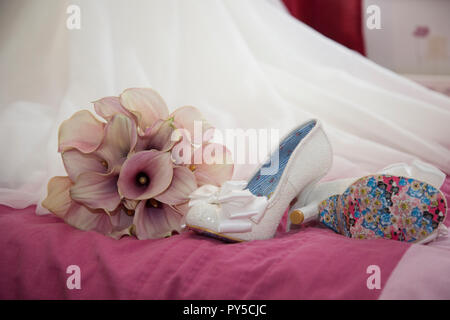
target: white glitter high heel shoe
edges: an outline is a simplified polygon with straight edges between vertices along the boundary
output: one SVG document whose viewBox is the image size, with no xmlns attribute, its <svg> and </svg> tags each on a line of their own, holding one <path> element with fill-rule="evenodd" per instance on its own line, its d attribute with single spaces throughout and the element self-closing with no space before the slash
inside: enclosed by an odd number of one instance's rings
<svg viewBox="0 0 450 320">
<path fill-rule="evenodd" d="M 273 152 L 268 162 L 257 171 L 249 181 L 227 181 L 220 187 L 205 185 L 199 188 L 191 194 L 190 209 L 186 216 L 186 225 L 197 233 L 229 242 L 236 242 L 272 238 L 286 209 L 295 197 L 305 188 L 311 185 L 315 185 L 330 169 L 332 162 L 332 153 L 331 146 L 318 120 L 310 120 L 295 128 L 282 139 L 278 149 Z M 279 158 L 278 170 L 268 175 L 263 170 Z"/>
</svg>

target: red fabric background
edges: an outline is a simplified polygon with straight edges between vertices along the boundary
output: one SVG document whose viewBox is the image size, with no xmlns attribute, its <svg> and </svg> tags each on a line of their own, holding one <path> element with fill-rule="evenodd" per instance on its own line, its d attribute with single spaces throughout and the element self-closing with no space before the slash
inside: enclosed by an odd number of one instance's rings
<svg viewBox="0 0 450 320">
<path fill-rule="evenodd" d="M 361 0 L 282 0 L 292 15 L 321 33 L 347 47 L 365 55 L 365 51 L 362 27 L 362 5 Z"/>
</svg>

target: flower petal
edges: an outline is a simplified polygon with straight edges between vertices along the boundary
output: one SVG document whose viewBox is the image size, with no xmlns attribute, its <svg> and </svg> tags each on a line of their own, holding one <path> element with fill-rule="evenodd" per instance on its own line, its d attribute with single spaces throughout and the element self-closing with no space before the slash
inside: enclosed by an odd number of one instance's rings
<svg viewBox="0 0 450 320">
<path fill-rule="evenodd" d="M 161 151 L 168 151 L 174 146 L 177 141 L 176 139 L 172 139 L 172 135 L 175 129 L 173 125 L 173 122 L 170 118 L 169 120 L 163 121 L 159 120 L 150 128 L 146 132 L 144 136 L 142 137 L 140 145 L 140 150 L 149 150 L 153 149 Z"/>
<path fill-rule="evenodd" d="M 164 120 L 159 119 L 149 128 L 147 128 L 143 134 L 138 134 L 138 138 L 137 143 L 135 149 L 137 151 L 150 150 L 150 148 L 146 148 L 149 144 L 151 137 L 156 134 L 156 133 L 159 129 L 164 121 Z"/>
<path fill-rule="evenodd" d="M 108 124 L 105 129 L 105 135 L 101 145 L 95 153 L 96 154 L 106 161 L 110 170 L 115 167 L 121 165 L 127 157 L 130 151 L 134 149 L 137 141 L 137 135 L 135 123 L 128 117 L 122 114 L 116 114 Z"/>
<path fill-rule="evenodd" d="M 127 214 L 126 212 L 126 208 L 122 206 L 119 206 L 111 215 L 110 219 L 113 226 L 113 230 L 110 235 L 112 237 L 116 239 L 120 239 L 122 236 L 127 235 L 131 235 L 131 228 L 133 224 L 133 216 Z"/>
<path fill-rule="evenodd" d="M 166 212 L 166 216 L 169 222 L 169 224 L 172 228 L 172 232 L 176 230 L 180 234 L 186 226 L 185 223 L 185 215 L 190 208 L 188 204 L 188 202 L 185 203 L 180 205 L 173 206 L 169 205 L 163 205 Z"/>
<path fill-rule="evenodd" d="M 200 111 L 196 108 L 192 106 L 184 106 L 174 111 L 171 115 L 177 127 L 186 129 L 190 135 L 190 141 L 196 144 L 200 144 L 204 141 L 209 141 L 213 136 L 214 129 L 204 118 Z M 198 127 L 197 132 L 195 129 L 197 125 Z"/>
<path fill-rule="evenodd" d="M 73 182 L 75 182 L 78 176 L 83 173 L 88 172 L 93 172 L 106 173 L 107 169 L 102 163 L 102 159 L 101 159 L 93 154 L 85 154 L 75 149 L 71 149 L 62 153 L 62 158 L 66 171 Z"/>
<path fill-rule="evenodd" d="M 113 214 L 111 214 L 111 221 L 113 225 L 116 229 L 122 229 L 130 227 L 132 225 L 133 217 L 132 215 L 128 215 L 125 208 L 119 205 L 118 209 L 115 210 Z"/>
<path fill-rule="evenodd" d="M 134 116 L 121 105 L 119 97 L 106 97 L 93 102 L 96 113 L 103 118 L 108 121 L 112 119 L 114 115 L 119 114 L 123 114 L 130 118 L 134 118 Z"/>
<path fill-rule="evenodd" d="M 118 176 L 116 172 L 111 172 L 107 174 L 103 174 L 94 172 L 87 172 L 78 176 L 76 182 L 71 188 L 70 193 L 73 200 L 81 203 L 92 209 L 103 209 L 110 212 L 116 209 L 119 204 L 121 199 L 117 190 L 117 182 Z"/>
<path fill-rule="evenodd" d="M 231 179 L 233 173 L 234 167 L 232 163 L 232 157 L 230 151 L 225 146 L 215 143 L 211 143 L 197 149 L 194 154 L 194 160 L 201 159 L 201 163 L 197 164 L 193 164 L 195 168 L 194 172 L 198 185 L 210 184 L 220 186 L 226 181 Z"/>
<path fill-rule="evenodd" d="M 172 180 L 173 174 L 173 166 L 170 154 L 169 152 L 162 152 L 155 150 L 151 150 L 147 151 L 142 151 L 135 154 L 124 162 L 119 176 L 118 185 L 119 192 L 124 198 L 135 200 L 142 200 L 151 198 L 157 196 L 168 188 Z M 138 175 L 144 175 L 148 178 L 148 183 L 143 185 L 138 184 Z"/>
<path fill-rule="evenodd" d="M 46 198 L 42 202 L 42 206 L 47 209 L 51 212 L 60 217 L 64 216 L 72 203 L 72 199 L 70 197 L 70 190 L 72 183 L 69 177 L 64 177 L 58 176 L 50 179 L 48 183 L 48 193 Z"/>
<path fill-rule="evenodd" d="M 189 202 L 185 202 L 187 203 L 184 203 L 177 205 L 170 206 L 178 215 L 185 216 L 189 210 L 190 209 L 189 204 Z"/>
<path fill-rule="evenodd" d="M 113 238 L 117 240 L 118 240 L 124 236 L 132 236 L 132 231 L 131 231 L 133 226 L 131 225 L 130 227 L 119 230 L 113 229 L 108 235 Z"/>
<path fill-rule="evenodd" d="M 172 182 L 168 189 L 161 194 L 155 197 L 155 199 L 161 202 L 171 205 L 177 205 L 188 201 L 189 200 L 188 196 L 195 190 L 197 189 L 197 184 L 195 176 L 192 171 L 185 167 L 175 167 L 173 170 L 173 177 Z"/>
<path fill-rule="evenodd" d="M 171 150 L 171 155 L 173 160 L 176 165 L 185 165 L 189 166 L 189 165 L 193 164 L 193 158 L 195 150 L 193 145 L 189 142 L 185 136 L 183 136 L 181 141 L 176 144 Z"/>
<path fill-rule="evenodd" d="M 131 210 L 135 210 L 139 202 L 140 201 L 125 199 L 123 199 L 123 205 L 125 208 L 126 209 Z"/>
<path fill-rule="evenodd" d="M 120 101 L 123 106 L 137 117 L 139 127 L 145 132 L 146 129 L 151 127 L 158 119 L 167 119 L 169 114 L 168 109 L 164 101 L 157 92 L 149 88 L 132 88 L 124 91 L 120 97 Z"/>
<path fill-rule="evenodd" d="M 70 118 L 62 122 L 59 128 L 58 137 L 58 151 L 60 152 L 75 148 L 84 153 L 89 153 L 95 150 L 100 144 L 103 138 L 104 124 L 98 120 L 87 110 L 83 110 L 78 112 L 77 112 Z"/>
<path fill-rule="evenodd" d="M 112 231 L 113 227 L 109 216 L 102 210 L 91 210 L 80 204 L 73 202 L 70 208 L 64 218 L 65 222 L 79 229 L 87 231 L 88 230 L 94 230 L 103 234 L 107 235 Z"/>
<path fill-rule="evenodd" d="M 150 205 L 147 205 L 147 201 L 141 201 L 136 210 L 134 218 L 134 224 L 136 228 L 136 235 L 139 240 L 161 238 L 171 234 L 172 231 L 180 229 L 180 224 L 182 217 L 166 206 L 164 204 L 161 208 L 156 208 Z"/>
</svg>

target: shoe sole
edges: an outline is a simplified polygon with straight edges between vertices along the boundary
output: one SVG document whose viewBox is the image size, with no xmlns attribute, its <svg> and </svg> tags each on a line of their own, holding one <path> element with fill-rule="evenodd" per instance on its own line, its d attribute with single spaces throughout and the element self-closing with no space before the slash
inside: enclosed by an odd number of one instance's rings
<svg viewBox="0 0 450 320">
<path fill-rule="evenodd" d="M 323 201 L 319 206 L 320 221 L 334 231 L 353 238 L 368 239 L 382 238 L 410 242 L 422 241 L 438 231 L 438 227 L 446 218 L 447 203 L 444 195 L 437 189 L 426 183 L 410 178 L 387 175 L 372 175 L 361 178 L 354 183 L 340 196 L 333 196 Z"/>
<path fill-rule="evenodd" d="M 200 235 L 211 237 L 228 243 L 235 243 L 244 242 L 244 240 L 242 240 L 224 235 L 225 234 L 218 233 L 209 229 L 197 226 L 191 225 L 187 225 L 187 228 L 191 230 Z"/>
</svg>

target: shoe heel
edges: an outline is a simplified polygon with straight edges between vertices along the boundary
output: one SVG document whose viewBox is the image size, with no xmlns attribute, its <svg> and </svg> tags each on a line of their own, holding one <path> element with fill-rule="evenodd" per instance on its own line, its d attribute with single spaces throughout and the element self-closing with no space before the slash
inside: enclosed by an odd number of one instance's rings
<svg viewBox="0 0 450 320">
<path fill-rule="evenodd" d="M 292 209 L 289 214 L 289 219 L 287 227 L 287 231 L 289 231 L 291 226 L 293 225 L 298 226 L 304 223 L 318 219 L 317 218 L 318 210 L 318 205 L 320 204 L 315 202 L 305 206 L 301 207 Z"/>
<path fill-rule="evenodd" d="M 308 190 L 302 191 L 295 204 L 291 207 L 290 212 L 289 219 L 287 223 L 287 232 L 292 227 L 297 228 L 300 224 L 319 219 L 319 214 L 322 210 L 318 208 L 324 200 L 336 195 L 341 194 L 358 178 L 346 178 L 327 182 L 319 183 L 319 178 L 313 188 Z"/>
<path fill-rule="evenodd" d="M 301 193 L 298 197 L 298 199 L 289 209 L 289 213 L 287 222 L 286 227 L 286 232 L 289 232 L 292 226 L 300 226 L 301 224 L 315 220 L 317 220 L 318 210 L 319 201 L 315 201 L 308 203 L 308 198 L 314 191 L 318 185 L 319 181 L 322 179 L 325 174 L 313 180 Z"/>
</svg>

